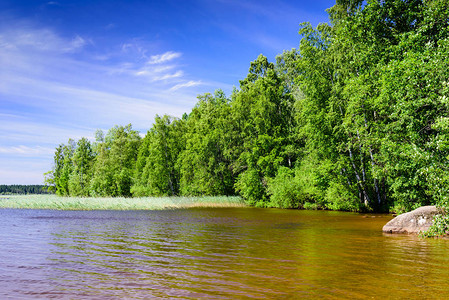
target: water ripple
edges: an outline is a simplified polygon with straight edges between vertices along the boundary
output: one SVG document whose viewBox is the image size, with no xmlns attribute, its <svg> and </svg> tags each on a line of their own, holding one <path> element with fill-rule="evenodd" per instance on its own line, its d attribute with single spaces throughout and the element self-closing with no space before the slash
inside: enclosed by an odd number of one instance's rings
<svg viewBox="0 0 449 300">
<path fill-rule="evenodd" d="M 252 298 L 262 299 L 321 298 L 330 299 L 341 298 L 362 299 L 367 297 L 380 298 L 393 298 L 418 297 L 426 289 L 425 297 L 449 298 L 449 251 L 449 242 L 445 240 L 425 240 L 408 236 L 383 236 L 379 230 L 389 217 L 365 218 L 359 214 L 248 209 L 191 209 L 174 211 L 96 212 L 80 212 L 1 210 L 0 227 L 0 298 L 8 297 L 20 299 L 35 298 L 117 299 L 180 298 L 186 299 L 209 298 L 219 299 Z"/>
</svg>

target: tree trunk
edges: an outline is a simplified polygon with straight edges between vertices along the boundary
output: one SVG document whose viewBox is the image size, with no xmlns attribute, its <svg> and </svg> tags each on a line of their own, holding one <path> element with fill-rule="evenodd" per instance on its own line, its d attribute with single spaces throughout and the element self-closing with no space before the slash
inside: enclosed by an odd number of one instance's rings
<svg viewBox="0 0 449 300">
<path fill-rule="evenodd" d="M 370 203 L 370 199 L 368 194 L 364 185 L 364 181 L 362 181 L 353 159 L 353 155 L 352 152 L 351 147 L 348 147 L 351 163 L 354 170 L 354 172 L 358 182 L 358 184 L 362 193 L 362 197 L 364 197 L 361 199 L 365 205 L 368 205 Z"/>
</svg>

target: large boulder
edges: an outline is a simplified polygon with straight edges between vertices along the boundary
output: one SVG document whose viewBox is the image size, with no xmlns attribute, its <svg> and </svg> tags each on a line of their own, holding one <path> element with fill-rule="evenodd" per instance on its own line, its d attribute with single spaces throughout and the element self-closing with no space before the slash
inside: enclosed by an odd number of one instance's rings
<svg viewBox="0 0 449 300">
<path fill-rule="evenodd" d="M 432 225 L 434 216 L 442 213 L 442 210 L 437 208 L 436 206 L 424 206 L 410 212 L 399 215 L 387 223 L 383 228 L 383 232 L 388 233 L 401 233 L 416 234 L 422 231 L 425 231 Z"/>
</svg>

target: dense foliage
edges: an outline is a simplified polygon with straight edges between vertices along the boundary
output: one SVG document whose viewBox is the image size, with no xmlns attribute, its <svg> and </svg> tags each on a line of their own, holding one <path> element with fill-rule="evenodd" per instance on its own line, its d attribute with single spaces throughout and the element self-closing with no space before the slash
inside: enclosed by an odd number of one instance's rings
<svg viewBox="0 0 449 300">
<path fill-rule="evenodd" d="M 21 194 L 49 194 L 52 192 L 47 191 L 47 190 L 46 186 L 42 185 L 0 185 L 0 195 Z"/>
<path fill-rule="evenodd" d="M 240 195 L 251 205 L 266 207 L 299 208 L 321 208 L 341 210 L 405 211 L 426 204 L 448 205 L 449 164 L 449 0 L 337 0 L 336 5 L 329 10 L 330 22 L 313 28 L 309 23 L 301 23 L 299 48 L 283 52 L 272 64 L 262 54 L 252 63 L 247 76 L 228 98 L 220 89 L 213 94 L 200 95 L 194 109 L 180 119 L 168 116 L 157 116 L 154 124 L 143 139 L 130 126 L 113 128 L 105 135 L 98 133 L 96 142 L 92 143 L 85 139 L 60 145 L 56 150 L 53 170 L 47 173 L 47 183 L 60 195 L 98 196 L 201 195 Z"/>
</svg>

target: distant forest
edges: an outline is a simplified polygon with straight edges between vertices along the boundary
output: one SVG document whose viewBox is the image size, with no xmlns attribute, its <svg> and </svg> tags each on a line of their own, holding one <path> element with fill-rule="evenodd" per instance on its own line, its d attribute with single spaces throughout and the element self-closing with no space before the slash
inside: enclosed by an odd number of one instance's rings
<svg viewBox="0 0 449 300">
<path fill-rule="evenodd" d="M 15 194 L 48 194 L 53 192 L 49 191 L 48 191 L 46 186 L 44 185 L 0 185 L 0 194 L 2 195 Z"/>
<path fill-rule="evenodd" d="M 143 139 L 131 126 L 116 126 L 105 133 L 98 131 L 94 142 L 84 138 L 59 145 L 55 152 L 53 169 L 46 174 L 46 182 L 58 195 L 91 196 L 231 195 L 240 195 L 250 205 L 261 207 L 298 208 L 316 208 L 358 211 L 407 211 L 422 205 L 431 204 L 449 205 L 449 0 L 367 0 L 339 0 L 328 12 L 330 21 L 314 28 L 310 23 L 301 23 L 299 48 L 284 51 L 272 62 L 262 55 L 250 64 L 249 72 L 229 96 L 219 90 L 212 94 L 200 95 L 193 110 L 181 118 L 159 115 Z"/>
</svg>

